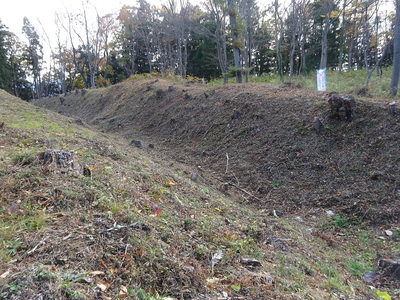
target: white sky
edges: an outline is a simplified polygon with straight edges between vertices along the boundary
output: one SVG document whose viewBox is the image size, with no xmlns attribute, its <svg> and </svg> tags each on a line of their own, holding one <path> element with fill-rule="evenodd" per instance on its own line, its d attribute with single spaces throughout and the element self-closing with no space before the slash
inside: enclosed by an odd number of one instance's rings
<svg viewBox="0 0 400 300">
<path fill-rule="evenodd" d="M 54 23 L 54 18 L 55 12 L 62 13 L 67 8 L 70 13 L 78 13 L 82 7 L 82 1 L 87 2 L 88 0 L 2 0 L 0 7 L 0 19 L 4 25 L 8 27 L 10 31 L 16 33 L 19 37 L 22 32 L 23 21 L 23 17 L 26 16 L 37 31 L 41 30 L 38 20 L 45 26 L 52 26 Z M 133 5 L 137 4 L 136 0 L 89 0 L 90 3 L 94 3 L 100 15 L 104 15 L 108 13 L 117 12 L 124 4 L 129 5 Z M 160 6 L 166 2 L 166 0 L 147 0 L 151 5 Z M 189 0 L 190 3 L 195 4 L 199 4 L 202 0 Z M 260 2 L 266 1 L 265 0 L 261 0 Z"/>
<path fill-rule="evenodd" d="M 82 8 L 82 2 L 84 2 L 87 9 L 88 16 L 95 14 L 96 9 L 100 16 L 111 13 L 118 13 L 120 8 L 124 5 L 137 5 L 136 0 L 1 0 L 0 9 L 0 19 L 3 25 L 7 26 L 9 30 L 24 40 L 26 36 L 22 33 L 23 19 L 26 16 L 34 27 L 41 38 L 41 43 L 44 47 L 44 61 L 49 60 L 50 54 L 50 50 L 46 41 L 43 35 L 43 28 L 53 44 L 55 37 L 55 13 L 62 15 L 67 9 L 69 13 L 75 15 L 81 12 Z M 151 4 L 159 7 L 167 1 L 165 0 L 146 0 Z M 189 0 L 190 3 L 197 4 L 202 0 Z M 86 5 L 87 2 L 92 3 L 92 5 Z"/>
<path fill-rule="evenodd" d="M 37 31 L 41 31 L 41 26 L 39 25 L 38 18 L 45 27 L 50 27 L 54 24 L 54 18 L 55 12 L 62 13 L 67 8 L 70 13 L 78 13 L 82 7 L 82 0 L 3 0 L 0 9 L 0 18 L 3 24 L 7 26 L 11 32 L 13 32 L 20 36 L 23 24 L 23 17 L 26 16 Z M 113 12 L 117 12 L 123 4 L 132 5 L 136 4 L 136 0 L 98 0 L 90 2 L 94 3 L 100 15 Z M 50 28 L 44 28 L 47 30 L 51 31 Z M 85 3 L 88 0 L 84 0 Z M 160 3 L 160 1 L 155 1 Z"/>
</svg>

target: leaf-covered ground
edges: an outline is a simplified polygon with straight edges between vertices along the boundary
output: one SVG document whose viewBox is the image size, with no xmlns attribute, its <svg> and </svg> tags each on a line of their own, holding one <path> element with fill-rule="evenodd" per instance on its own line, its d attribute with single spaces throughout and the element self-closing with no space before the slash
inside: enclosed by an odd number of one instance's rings
<svg viewBox="0 0 400 300">
<path fill-rule="evenodd" d="M 398 118 L 388 118 L 381 104 L 364 101 L 359 104 L 357 119 L 347 125 L 329 117 L 322 95 L 297 88 L 248 85 L 211 89 L 197 84 L 151 79 L 66 96 L 62 106 L 59 98 L 39 100 L 36 104 L 52 108 L 53 112 L 25 103 L 0 91 L 0 283 L 0 297 L 4 299 L 200 299 L 378 299 L 378 295 L 390 295 L 394 299 L 399 296 L 398 286 L 387 278 L 368 284 L 361 278 L 366 271 L 376 271 L 375 262 L 378 256 L 398 255 L 400 236 L 396 203 L 399 199 L 398 175 L 399 157 L 397 150 Z M 81 169 L 64 173 L 41 160 L 40 154 L 49 149 L 74 151 Z M 319 116 L 325 125 L 324 131 L 316 135 L 309 118 Z M 131 139 L 141 140 L 142 148 L 130 146 Z M 388 161 L 379 163 L 385 152 Z"/>
</svg>

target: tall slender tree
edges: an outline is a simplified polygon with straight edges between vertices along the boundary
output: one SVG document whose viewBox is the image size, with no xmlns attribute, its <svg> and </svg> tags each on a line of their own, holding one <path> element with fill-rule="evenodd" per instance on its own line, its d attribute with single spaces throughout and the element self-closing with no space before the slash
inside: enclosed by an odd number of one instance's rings
<svg viewBox="0 0 400 300">
<path fill-rule="evenodd" d="M 28 40 L 28 44 L 25 53 L 25 58 L 27 62 L 30 67 L 31 74 L 33 78 L 34 90 L 36 98 L 42 98 L 41 83 L 42 60 L 43 58 L 43 47 L 40 42 L 39 36 L 35 28 L 30 22 L 27 17 L 23 17 L 23 31 L 26 36 Z"/>
<path fill-rule="evenodd" d="M 283 81 L 283 66 L 282 47 L 281 49 L 282 41 L 283 21 L 280 12 L 279 8 L 280 8 L 278 0 L 275 0 L 273 6 L 273 18 L 275 41 L 276 63 L 276 69 L 280 77 L 281 81 Z"/>
<path fill-rule="evenodd" d="M 211 22 L 214 22 L 214 26 L 204 27 L 205 30 L 210 37 L 215 41 L 217 57 L 218 62 L 223 78 L 224 83 L 228 83 L 228 63 L 227 40 L 227 8 L 225 0 L 207 0 L 205 4 L 210 14 Z"/>
<path fill-rule="evenodd" d="M 397 93 L 400 74 L 400 0 L 395 0 L 396 8 L 396 18 L 394 32 L 394 47 L 393 64 L 393 68 L 391 81 L 389 93 L 391 96 L 395 96 Z"/>
<path fill-rule="evenodd" d="M 335 5 L 334 1 L 330 0 L 322 0 L 321 12 L 324 19 L 322 28 L 321 37 L 321 56 L 319 69 L 326 69 L 327 67 L 328 51 L 328 35 L 331 24 L 331 20 L 335 18 L 337 18 L 337 13 L 338 12 L 334 11 Z"/>
<path fill-rule="evenodd" d="M 242 75 L 241 54 L 241 47 L 243 46 L 242 35 L 242 30 L 241 30 L 237 20 L 238 14 L 237 8 L 233 0 L 228 0 L 228 11 L 230 23 L 232 39 L 232 44 L 234 60 L 234 66 L 236 78 L 236 83 L 242 83 Z"/>
</svg>

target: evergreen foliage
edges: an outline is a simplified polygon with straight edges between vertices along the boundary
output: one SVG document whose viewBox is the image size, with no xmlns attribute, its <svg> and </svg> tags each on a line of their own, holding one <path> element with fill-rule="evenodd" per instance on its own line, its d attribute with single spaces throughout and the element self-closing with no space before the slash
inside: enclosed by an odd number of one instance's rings
<svg viewBox="0 0 400 300">
<path fill-rule="evenodd" d="M 9 92 L 11 91 L 11 84 L 12 72 L 10 64 L 8 60 L 8 51 L 9 47 L 8 42 L 10 34 L 5 26 L 1 23 L 1 19 L 0 21 L 0 89 L 3 89 Z"/>
</svg>

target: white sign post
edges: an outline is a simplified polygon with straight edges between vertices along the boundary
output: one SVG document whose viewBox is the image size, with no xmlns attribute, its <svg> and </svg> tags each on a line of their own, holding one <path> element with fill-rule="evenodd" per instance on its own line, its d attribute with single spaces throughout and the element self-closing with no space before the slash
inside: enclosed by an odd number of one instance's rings
<svg viewBox="0 0 400 300">
<path fill-rule="evenodd" d="M 326 91 L 326 69 L 319 69 L 321 70 L 317 70 L 317 90 L 320 91 Z"/>
</svg>

